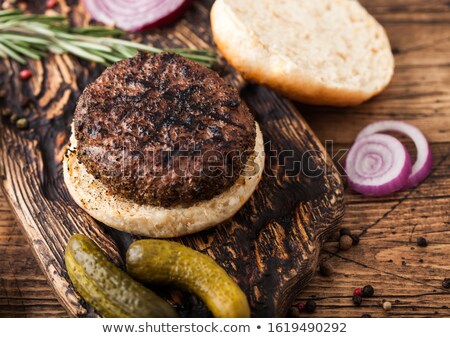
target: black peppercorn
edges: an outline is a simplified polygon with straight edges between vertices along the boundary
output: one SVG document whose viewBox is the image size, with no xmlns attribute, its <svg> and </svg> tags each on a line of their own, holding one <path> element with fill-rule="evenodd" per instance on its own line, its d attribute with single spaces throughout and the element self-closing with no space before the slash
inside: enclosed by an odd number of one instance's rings
<svg viewBox="0 0 450 338">
<path fill-rule="evenodd" d="M 363 287 L 362 294 L 363 297 L 372 297 L 374 294 L 374 289 L 371 285 L 367 285 Z"/>
<path fill-rule="evenodd" d="M 363 297 L 359 296 L 356 295 L 352 297 L 352 301 L 355 306 L 360 306 L 362 302 L 362 298 Z"/>
<path fill-rule="evenodd" d="M 358 235 L 352 234 L 351 236 L 353 243 L 354 246 L 359 244 L 360 240 L 360 237 Z"/>
<path fill-rule="evenodd" d="M 442 282 L 442 286 L 447 289 L 450 288 L 450 278 L 445 278 Z"/>
<path fill-rule="evenodd" d="M 423 237 L 418 237 L 417 240 L 417 245 L 420 247 L 426 247 L 428 245 L 427 240 Z"/>
<path fill-rule="evenodd" d="M 347 228 L 341 228 L 340 231 L 340 236 L 342 236 L 346 235 L 351 236 L 351 231 Z"/>
<path fill-rule="evenodd" d="M 315 301 L 313 300 L 308 300 L 305 304 L 305 308 L 304 308 L 307 313 L 311 313 L 315 312 L 317 305 Z"/>
<path fill-rule="evenodd" d="M 371 318 L 373 317 L 369 314 L 365 314 L 367 313 L 364 314 L 360 317 L 365 318 Z"/>
</svg>

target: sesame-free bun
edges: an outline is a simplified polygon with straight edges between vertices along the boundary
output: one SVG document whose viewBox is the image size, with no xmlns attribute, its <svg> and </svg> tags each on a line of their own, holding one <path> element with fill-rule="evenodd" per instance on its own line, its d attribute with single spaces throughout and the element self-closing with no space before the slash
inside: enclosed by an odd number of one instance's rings
<svg viewBox="0 0 450 338">
<path fill-rule="evenodd" d="M 245 175 L 241 175 L 235 183 L 225 191 L 209 200 L 201 201 L 187 207 L 179 206 L 168 208 L 138 204 L 121 196 L 110 194 L 104 184 L 87 172 L 86 168 L 77 158 L 77 141 L 72 133 L 70 148 L 65 157 L 63 165 L 64 179 L 70 194 L 76 203 L 95 219 L 113 228 L 134 234 L 157 238 L 168 238 L 177 237 L 201 231 L 217 225 L 230 218 L 246 203 L 256 189 L 264 169 L 264 151 L 263 138 L 258 124 L 256 124 L 256 133 L 255 152 L 250 158 L 251 164 Z"/>
<path fill-rule="evenodd" d="M 384 29 L 356 0 L 350 0 L 216 0 L 211 12 L 211 20 L 213 35 L 218 48 L 227 60 L 247 79 L 269 87 L 294 100 L 310 104 L 344 106 L 357 105 L 379 93 L 388 85 L 393 75 L 394 67 L 394 60 L 388 38 Z"/>
</svg>

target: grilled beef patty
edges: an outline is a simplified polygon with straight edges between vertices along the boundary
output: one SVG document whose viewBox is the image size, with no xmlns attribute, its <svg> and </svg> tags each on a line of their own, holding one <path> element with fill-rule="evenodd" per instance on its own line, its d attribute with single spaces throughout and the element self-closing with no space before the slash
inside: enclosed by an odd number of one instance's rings
<svg viewBox="0 0 450 338">
<path fill-rule="evenodd" d="M 254 118 L 239 97 L 238 93 L 213 71 L 178 55 L 165 53 L 156 55 L 140 53 L 136 57 L 118 62 L 104 71 L 102 75 L 85 89 L 78 102 L 74 119 L 74 128 L 79 160 L 86 166 L 88 171 L 102 182 L 112 194 L 118 194 L 138 203 L 168 207 L 180 204 L 187 205 L 216 196 L 235 183 L 254 148 L 256 135 Z"/>
</svg>

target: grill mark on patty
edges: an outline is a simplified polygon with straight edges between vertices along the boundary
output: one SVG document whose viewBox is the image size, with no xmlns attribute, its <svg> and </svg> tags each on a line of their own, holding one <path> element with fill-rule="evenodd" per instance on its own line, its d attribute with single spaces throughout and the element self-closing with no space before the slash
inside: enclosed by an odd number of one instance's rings
<svg viewBox="0 0 450 338">
<path fill-rule="evenodd" d="M 181 204 L 187 205 L 216 196 L 232 185 L 240 175 L 255 144 L 256 131 L 254 118 L 235 90 L 214 72 L 178 55 L 165 53 L 154 55 L 139 53 L 136 57 L 121 61 L 110 67 L 93 83 L 86 88 L 79 100 L 75 113 L 75 136 L 78 142 L 79 158 L 86 166 L 88 171 L 104 183 L 111 193 L 121 195 L 140 204 L 162 205 L 166 207 Z M 196 158 L 199 152 L 203 154 L 210 152 L 222 157 L 223 161 L 209 159 L 217 168 L 213 171 L 208 166 L 208 158 Z M 229 156 L 243 153 L 242 161 L 231 161 Z M 207 174 L 219 172 L 214 178 Z"/>
</svg>

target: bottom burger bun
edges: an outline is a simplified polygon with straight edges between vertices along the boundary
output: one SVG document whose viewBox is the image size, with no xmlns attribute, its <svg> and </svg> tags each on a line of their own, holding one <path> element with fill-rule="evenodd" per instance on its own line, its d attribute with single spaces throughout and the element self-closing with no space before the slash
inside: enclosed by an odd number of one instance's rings
<svg viewBox="0 0 450 338">
<path fill-rule="evenodd" d="M 74 201 L 90 215 L 97 220 L 113 228 L 134 234 L 157 238 L 169 238 L 182 236 L 198 232 L 220 224 L 235 215 L 248 200 L 256 189 L 263 173 L 265 160 L 263 138 L 258 124 L 256 124 L 256 139 L 254 153 L 249 160 L 253 162 L 251 168 L 258 169 L 240 176 L 234 184 L 222 193 L 209 200 L 201 201 L 189 206 L 176 206 L 169 208 L 150 205 L 140 205 L 121 196 L 110 194 L 104 184 L 89 173 L 84 165 L 77 160 L 76 139 L 72 133 L 70 148 L 64 159 L 63 167 L 65 183 Z"/>
</svg>

